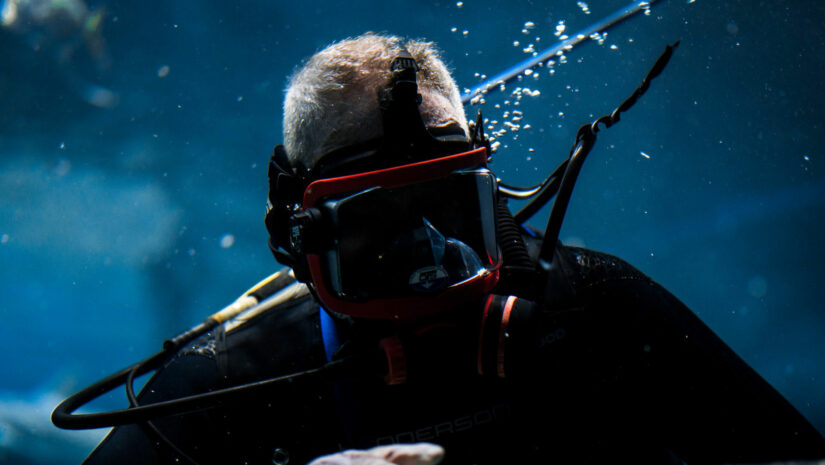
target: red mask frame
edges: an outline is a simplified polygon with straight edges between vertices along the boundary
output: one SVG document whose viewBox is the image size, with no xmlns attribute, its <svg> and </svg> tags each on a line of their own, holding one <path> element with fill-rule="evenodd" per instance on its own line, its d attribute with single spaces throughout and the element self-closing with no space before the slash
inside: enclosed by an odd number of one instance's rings
<svg viewBox="0 0 825 465">
<path fill-rule="evenodd" d="M 325 281 L 321 255 L 308 252 L 306 258 L 312 281 L 322 304 L 330 310 L 355 317 L 377 319 L 410 320 L 441 312 L 474 298 L 486 294 L 498 283 L 501 260 L 500 255 L 490 271 L 453 285 L 435 295 L 419 296 L 409 296 L 401 298 L 377 298 L 364 301 L 352 301 L 339 298 L 330 291 Z M 314 207 L 323 199 L 329 196 L 361 191 L 372 187 L 393 188 L 446 177 L 457 170 L 486 167 L 488 156 L 487 148 L 482 147 L 470 151 L 415 163 L 358 174 L 317 180 L 309 184 L 304 192 L 301 211 Z"/>
</svg>

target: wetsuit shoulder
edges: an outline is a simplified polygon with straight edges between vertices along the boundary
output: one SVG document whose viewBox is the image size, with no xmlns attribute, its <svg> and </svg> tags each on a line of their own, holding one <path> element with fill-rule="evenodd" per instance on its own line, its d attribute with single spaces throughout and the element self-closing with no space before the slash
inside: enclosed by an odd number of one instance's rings
<svg viewBox="0 0 825 465">
<path fill-rule="evenodd" d="M 557 249 L 557 256 L 561 257 L 567 267 L 567 273 L 571 283 L 575 289 L 581 290 L 611 281 L 627 280 L 644 281 L 652 281 L 649 277 L 624 260 L 613 255 L 590 249 L 560 245 Z"/>
<path fill-rule="evenodd" d="M 224 388 L 299 370 L 323 359 L 323 353 L 318 326 L 318 305 L 310 296 L 304 294 L 263 312 L 243 314 L 201 337 L 179 351 L 149 380 L 138 396 L 139 403 L 148 404 Z M 212 463 L 223 461 L 230 463 L 237 461 L 239 434 L 233 436 L 229 431 L 238 431 L 239 415 L 234 407 L 224 407 L 215 409 L 158 419 L 152 422 L 170 442 L 199 463 Z M 84 463 L 90 465 L 116 463 L 123 464 L 186 463 L 183 459 L 144 425 L 124 425 L 113 429 Z"/>
<path fill-rule="evenodd" d="M 216 355 L 219 368 L 230 384 L 237 384 L 316 367 L 326 362 L 320 328 L 320 306 L 307 292 L 303 292 L 299 290 L 296 297 L 262 314 L 243 315 L 223 326 L 224 338 L 221 351 Z M 304 284 L 296 283 L 291 286 L 306 289 Z"/>
<path fill-rule="evenodd" d="M 648 444 L 660 444 L 689 463 L 737 463 L 819 458 L 825 456 L 825 441 L 809 422 L 676 297 L 630 264 L 612 255 L 576 247 L 558 246 L 554 258 L 555 265 L 548 287 L 568 294 L 547 307 L 541 327 L 556 336 L 538 350 L 558 381 L 582 415 L 585 410 L 614 429 L 610 433 L 618 445 L 643 449 Z"/>
</svg>

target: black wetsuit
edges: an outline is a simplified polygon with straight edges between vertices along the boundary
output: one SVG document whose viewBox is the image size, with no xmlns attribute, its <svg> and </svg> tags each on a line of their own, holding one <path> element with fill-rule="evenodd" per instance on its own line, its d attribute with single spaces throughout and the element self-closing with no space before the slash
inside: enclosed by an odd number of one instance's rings
<svg viewBox="0 0 825 465">
<path fill-rule="evenodd" d="M 302 465 L 316 457 L 343 449 L 371 447 L 378 444 L 427 441 L 442 444 L 446 450 L 445 464 L 626 463 L 726 463 L 825 458 L 825 440 L 804 418 L 675 297 L 621 259 L 584 249 L 559 247 L 546 291 L 549 299 L 529 320 L 514 320 L 508 333 L 507 379 L 477 375 L 478 307 L 457 312 L 448 324 L 418 328 L 408 349 L 421 355 L 411 358 L 408 383 L 388 387 L 378 376 L 337 383 L 294 384 L 216 409 L 156 420 L 155 425 L 183 451 L 202 464 L 285 464 Z M 223 326 L 182 351 L 151 379 L 139 397 L 144 404 L 318 367 L 327 361 L 317 302 L 307 295 L 260 315 L 229 331 Z M 88 458 L 86 464 L 186 463 L 140 425 L 118 426 Z M 342 323 L 339 337 L 344 341 L 366 337 L 370 330 Z"/>
</svg>

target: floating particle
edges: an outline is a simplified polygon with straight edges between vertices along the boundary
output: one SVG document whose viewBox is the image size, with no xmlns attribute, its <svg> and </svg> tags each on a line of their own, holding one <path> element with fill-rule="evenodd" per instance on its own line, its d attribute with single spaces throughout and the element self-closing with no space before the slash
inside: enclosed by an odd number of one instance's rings
<svg viewBox="0 0 825 465">
<path fill-rule="evenodd" d="M 240 95 L 238 97 L 237 95 L 236 101 L 238 102 L 242 102 L 244 97 Z"/>
<path fill-rule="evenodd" d="M 577 4 L 579 7 L 584 13 L 585 14 L 590 14 L 590 12 L 589 7 L 587 3 L 583 1 L 578 1 Z"/>
<path fill-rule="evenodd" d="M 220 246 L 225 249 L 229 248 L 233 246 L 235 242 L 235 238 L 234 235 L 230 234 L 224 234 L 220 239 Z"/>
<path fill-rule="evenodd" d="M 520 42 L 516 40 L 517 41 L 513 41 L 513 45 L 514 47 L 518 47 L 520 44 Z"/>
<path fill-rule="evenodd" d="M 528 21 L 524 23 L 524 28 L 530 30 L 532 30 L 534 27 L 535 29 L 535 23 L 531 21 Z"/>
<path fill-rule="evenodd" d="M 751 296 L 756 298 L 760 298 L 765 296 L 767 292 L 767 284 L 765 278 L 758 275 L 753 277 L 749 280 L 747 284 L 748 292 Z"/>
<path fill-rule="evenodd" d="M 645 158 L 648 159 L 650 159 L 650 156 L 644 152 L 642 151 L 640 151 L 640 155 Z"/>
<path fill-rule="evenodd" d="M 53 172 L 57 177 L 62 177 L 68 174 L 71 170 L 71 161 L 62 158 L 57 160 L 53 168 Z"/>
<path fill-rule="evenodd" d="M 611 44 L 613 45 L 610 45 L 610 49 L 613 50 L 617 50 L 618 48 L 619 47 L 615 44 Z"/>
<path fill-rule="evenodd" d="M 522 29 L 521 32 L 526 35 L 529 34 L 529 30 L 527 29 Z"/>
<path fill-rule="evenodd" d="M 808 155 L 803 155 L 803 159 L 806 161 L 810 161 L 810 159 Z"/>
<path fill-rule="evenodd" d="M 170 67 L 167 65 L 162 65 L 157 71 L 157 75 L 159 78 L 163 78 L 167 76 L 168 75 L 170 71 Z"/>
<path fill-rule="evenodd" d="M 65 142 L 61 142 L 59 146 L 59 147 L 61 150 L 65 149 Z"/>
<path fill-rule="evenodd" d="M 463 30 L 462 33 L 464 36 L 468 36 L 469 32 L 468 30 Z"/>
<path fill-rule="evenodd" d="M 459 1 L 456 3 L 456 7 L 459 8 L 463 7 L 464 4 L 463 1 Z"/>
<path fill-rule="evenodd" d="M 449 30 L 454 33 L 455 32 L 457 32 L 457 27 L 453 27 Z"/>
<path fill-rule="evenodd" d="M 526 76 L 529 76 L 533 74 L 533 70 L 528 68 L 528 69 L 525 70 L 524 73 Z"/>
</svg>

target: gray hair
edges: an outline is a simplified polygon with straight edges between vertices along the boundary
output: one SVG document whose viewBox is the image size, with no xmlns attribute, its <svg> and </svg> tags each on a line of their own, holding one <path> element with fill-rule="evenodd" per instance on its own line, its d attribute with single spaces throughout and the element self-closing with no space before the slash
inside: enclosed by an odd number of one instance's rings
<svg viewBox="0 0 825 465">
<path fill-rule="evenodd" d="M 419 109 L 425 125 L 431 127 L 458 125 L 469 135 L 469 130 L 458 88 L 433 43 L 415 40 L 402 41 L 399 37 L 367 33 L 358 37 L 334 43 L 314 55 L 289 79 L 284 106 L 283 139 L 285 148 L 292 164 L 299 162 L 310 169 L 326 153 L 338 148 L 374 139 L 382 135 L 381 115 L 378 104 L 378 89 L 389 82 L 391 61 L 405 48 L 413 56 L 419 67 L 417 75 L 418 91 L 423 96 Z"/>
</svg>

